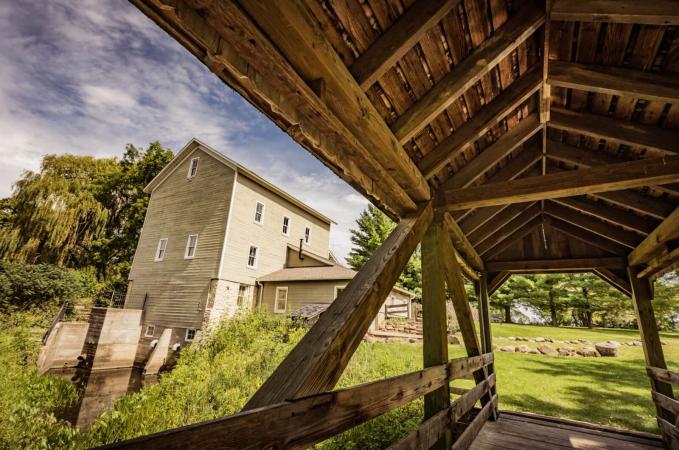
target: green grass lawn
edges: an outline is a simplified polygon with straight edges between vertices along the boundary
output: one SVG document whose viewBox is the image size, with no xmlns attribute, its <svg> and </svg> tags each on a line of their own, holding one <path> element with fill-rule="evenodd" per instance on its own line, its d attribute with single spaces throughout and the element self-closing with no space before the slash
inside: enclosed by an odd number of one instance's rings
<svg viewBox="0 0 679 450">
<path fill-rule="evenodd" d="M 553 357 L 496 351 L 497 384 L 501 409 L 532 412 L 547 415 L 574 419 L 616 427 L 657 433 L 654 407 L 651 400 L 649 380 L 646 375 L 643 351 L 641 347 L 620 346 L 618 358 Z M 421 344 L 391 344 L 362 344 L 340 382 L 341 386 L 347 386 L 421 368 Z M 624 342 L 641 339 L 637 330 L 590 329 L 504 324 L 493 324 L 494 343 L 501 345 L 513 344 L 505 337 L 549 337 L 561 340 L 585 339 L 594 342 L 613 340 Z M 661 338 L 668 343 L 663 348 L 670 368 L 679 369 L 676 363 L 679 352 L 679 333 L 661 333 Z M 465 356 L 463 346 L 449 346 L 450 358 Z M 454 385 L 468 387 L 470 380 L 455 381 Z M 575 345 L 553 343 L 554 347 Z M 539 343 L 519 342 L 536 347 Z"/>
</svg>

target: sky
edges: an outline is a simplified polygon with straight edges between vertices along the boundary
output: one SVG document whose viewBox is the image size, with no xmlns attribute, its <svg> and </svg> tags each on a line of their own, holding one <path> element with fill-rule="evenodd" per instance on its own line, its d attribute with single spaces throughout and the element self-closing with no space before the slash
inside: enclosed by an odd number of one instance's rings
<svg viewBox="0 0 679 450">
<path fill-rule="evenodd" d="M 331 233 L 331 248 L 337 256 L 346 257 L 351 247 L 349 231 L 359 214 L 369 204 L 366 199 L 334 174 L 214 75 L 187 51 L 128 2 L 123 0 L 51 0 L 43 1 L 0 1 L 0 197 L 10 196 L 14 182 L 27 170 L 37 171 L 43 155 L 68 153 L 101 157 L 121 156 L 127 143 L 143 147 L 156 140 L 177 153 L 192 137 L 198 138 L 336 221 Z"/>
</svg>

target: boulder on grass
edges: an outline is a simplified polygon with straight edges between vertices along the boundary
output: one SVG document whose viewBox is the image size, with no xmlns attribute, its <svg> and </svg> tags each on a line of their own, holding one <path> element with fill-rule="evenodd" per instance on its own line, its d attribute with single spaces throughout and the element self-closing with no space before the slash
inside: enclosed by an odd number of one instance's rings
<svg viewBox="0 0 679 450">
<path fill-rule="evenodd" d="M 572 356 L 576 355 L 575 349 L 570 347 L 561 347 L 557 349 L 558 354 L 561 356 Z"/>
<path fill-rule="evenodd" d="M 582 347 L 584 348 L 579 348 L 575 350 L 576 353 L 581 356 L 586 357 L 598 357 L 600 356 L 596 349 L 592 347 Z"/>
<path fill-rule="evenodd" d="M 461 342 L 459 337 L 455 335 L 448 335 L 448 344 L 453 345 L 461 345 Z"/>
<path fill-rule="evenodd" d="M 527 353 L 529 349 L 529 348 L 526 344 L 522 345 L 516 346 L 515 350 L 516 352 Z"/>
<path fill-rule="evenodd" d="M 531 354 L 541 354 L 541 352 L 536 348 L 529 348 L 528 352 L 526 353 Z"/>
<path fill-rule="evenodd" d="M 541 343 L 546 341 L 546 339 L 542 337 L 538 337 L 534 338 L 534 341 L 537 342 Z"/>
<path fill-rule="evenodd" d="M 513 346 L 500 346 L 499 349 L 500 351 L 505 352 L 515 352 L 515 347 Z"/>
<path fill-rule="evenodd" d="M 606 357 L 613 357 L 617 356 L 618 352 L 618 346 L 613 343 L 609 342 L 601 342 L 595 344 L 596 351 L 598 351 L 601 356 Z"/>
<path fill-rule="evenodd" d="M 558 352 L 551 346 L 547 344 L 543 344 L 543 345 L 538 346 L 537 350 L 542 354 L 544 355 L 551 356 L 558 356 Z"/>
</svg>

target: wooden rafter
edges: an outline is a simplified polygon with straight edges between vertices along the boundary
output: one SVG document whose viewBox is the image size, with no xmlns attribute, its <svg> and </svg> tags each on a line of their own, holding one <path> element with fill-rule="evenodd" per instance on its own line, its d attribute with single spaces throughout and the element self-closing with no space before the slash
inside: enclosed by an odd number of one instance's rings
<svg viewBox="0 0 679 450">
<path fill-rule="evenodd" d="M 657 25 L 679 25 L 679 13 L 675 0 L 657 0 L 642 2 L 635 0 L 555 0 L 550 15 L 551 20 L 568 21 L 600 22 Z"/>
<path fill-rule="evenodd" d="M 523 217 L 519 217 L 515 219 L 516 225 L 520 225 L 518 229 L 517 227 L 514 231 L 504 239 L 483 254 L 486 259 L 492 259 L 499 255 L 517 242 L 521 240 L 540 227 L 543 223 L 543 217 L 539 213 L 530 220 L 522 225 L 520 224 Z"/>
<path fill-rule="evenodd" d="M 443 188 L 447 189 L 467 187 L 483 176 L 484 173 L 521 145 L 522 145 L 542 129 L 539 119 L 537 114 L 532 114 L 519 122 L 519 124 L 504 134 L 495 142 L 484 150 L 476 157 L 469 162 L 453 175 L 450 179 L 443 183 Z"/>
<path fill-rule="evenodd" d="M 620 244 L 592 232 L 586 229 L 552 216 L 544 216 L 544 223 L 559 231 L 591 246 L 597 247 L 614 255 L 623 256 L 629 252 L 628 248 Z"/>
<path fill-rule="evenodd" d="M 540 88 L 540 72 L 534 68 L 511 85 L 496 98 L 480 110 L 476 115 L 445 139 L 431 151 L 418 163 L 418 167 L 426 178 L 430 179 L 458 156 L 469 146 L 484 135 L 494 126 L 523 103 Z"/>
<path fill-rule="evenodd" d="M 366 90 L 382 76 L 387 70 L 393 66 L 434 26 L 453 8 L 459 4 L 461 0 L 419 0 L 412 6 L 354 62 L 349 69 L 362 89 Z"/>
<path fill-rule="evenodd" d="M 665 154 L 674 154 L 679 153 L 679 133 L 672 131 L 634 122 L 615 119 L 600 115 L 574 111 L 561 108 L 552 108 L 548 125 L 553 128 L 585 135 L 591 137 L 633 146 L 639 146 Z"/>
<path fill-rule="evenodd" d="M 414 216 L 402 219 L 390 235 L 313 326 L 248 402 L 244 409 L 250 409 L 329 390 L 333 388 L 407 262 L 433 219 L 433 206 L 429 203 Z"/>
<path fill-rule="evenodd" d="M 672 241 L 679 239 L 679 208 L 677 208 L 628 255 L 629 266 L 637 266 L 648 263 L 650 259 L 664 253 L 668 253 L 668 244 Z"/>
<path fill-rule="evenodd" d="M 402 143 L 406 143 L 478 81 L 504 58 L 508 55 L 537 30 L 544 23 L 545 17 L 544 11 L 532 4 L 523 7 L 492 36 L 485 41 L 468 56 L 428 92 L 394 122 L 392 129 L 398 140 Z"/>
<path fill-rule="evenodd" d="M 625 96 L 666 103 L 679 103 L 679 81 L 676 76 L 635 70 L 617 67 L 589 65 L 560 61 L 551 61 L 549 70 L 548 83 L 554 86 L 610 95 Z"/>
<path fill-rule="evenodd" d="M 503 283 L 511 277 L 511 272 L 505 271 L 504 272 L 500 272 L 491 277 L 488 286 L 488 296 L 492 296 L 495 291 L 500 288 Z"/>
<path fill-rule="evenodd" d="M 429 200 L 430 193 L 426 181 L 379 114 L 330 43 L 313 14 L 301 0 L 289 0 L 281 2 L 261 2 L 253 0 L 244 0 L 239 3 L 247 13 L 249 20 L 253 20 L 291 64 L 302 78 L 307 81 L 322 80 L 324 87 L 323 103 L 334 112 L 355 138 L 369 148 L 374 156 L 386 170 L 396 176 L 396 180 L 416 202 Z M 228 8 L 220 2 L 209 2 L 211 7 L 203 11 L 207 20 L 222 29 L 233 27 L 234 17 L 218 13 Z M 251 51 L 261 51 L 260 47 L 246 43 L 251 46 Z M 241 13 L 238 21 L 246 20 L 246 15 Z M 207 0 L 191 0 L 199 4 Z"/>
<path fill-rule="evenodd" d="M 674 208 L 672 205 L 659 199 L 631 190 L 622 190 L 613 192 L 599 192 L 591 195 L 598 198 L 619 206 L 630 209 L 639 213 L 647 215 L 656 219 L 662 220 L 670 214 Z"/>
<path fill-rule="evenodd" d="M 449 233 L 453 243 L 454 248 L 463 258 L 472 267 L 477 271 L 482 272 L 484 269 L 484 265 L 482 260 L 466 236 L 459 227 L 455 220 L 447 213 L 443 215 L 443 221 L 447 231 Z"/>
<path fill-rule="evenodd" d="M 647 235 L 656 227 L 658 223 L 651 219 L 641 217 L 637 215 L 618 208 L 611 207 L 602 203 L 591 200 L 585 197 L 579 198 L 573 196 L 568 198 L 559 198 L 551 201 L 568 207 L 580 212 L 602 219 L 620 226 L 626 229 Z"/>
<path fill-rule="evenodd" d="M 609 240 L 620 244 L 631 249 L 635 248 L 642 239 L 638 234 L 624 230 L 605 222 L 591 216 L 582 214 L 570 208 L 549 201 L 544 204 L 544 212 L 551 216 L 592 232 Z"/>
<path fill-rule="evenodd" d="M 628 277 L 623 278 L 618 275 L 613 271 L 606 268 L 601 268 L 601 267 L 593 270 L 592 272 L 621 292 L 629 297 L 632 297 L 631 287 L 627 278 Z"/>
<path fill-rule="evenodd" d="M 550 174 L 540 177 L 533 177 L 518 179 L 502 183 L 494 183 L 460 189 L 445 190 L 439 204 L 449 210 L 458 210 L 476 207 L 499 205 L 518 202 L 533 201 L 633 188 L 656 184 L 679 182 L 679 156 L 674 156 L 641 160 Z"/>
<path fill-rule="evenodd" d="M 611 269 L 624 269 L 627 265 L 624 257 L 597 257 L 595 258 L 553 259 L 543 260 L 526 260 L 504 261 L 491 261 L 487 263 L 487 270 L 494 272 L 539 272 L 562 271 L 584 271 L 591 270 L 595 268 L 604 267 Z"/>
<path fill-rule="evenodd" d="M 517 203 L 509 205 L 482 226 L 472 233 L 468 235 L 470 242 L 476 247 L 495 234 L 500 229 L 520 215 L 529 208 L 537 204 L 534 202 L 527 202 L 523 203 Z"/>
<path fill-rule="evenodd" d="M 488 238 L 483 241 L 477 248 L 477 250 L 481 256 L 486 255 L 489 251 L 502 243 L 508 239 L 513 239 L 517 231 L 520 230 L 530 222 L 541 214 L 541 210 L 540 205 L 536 203 L 532 206 L 528 208 L 519 215 L 498 229 Z"/>
</svg>

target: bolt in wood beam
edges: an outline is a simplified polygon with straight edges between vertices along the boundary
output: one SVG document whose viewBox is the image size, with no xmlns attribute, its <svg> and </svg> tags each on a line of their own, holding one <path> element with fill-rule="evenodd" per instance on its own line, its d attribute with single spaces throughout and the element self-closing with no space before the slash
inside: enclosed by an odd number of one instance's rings
<svg viewBox="0 0 679 450">
<path fill-rule="evenodd" d="M 428 124 L 461 96 L 465 92 L 537 30 L 544 22 L 546 13 L 535 3 L 531 2 L 525 5 L 492 36 L 480 45 L 437 84 L 394 122 L 392 129 L 397 138 L 402 144 L 407 142 L 415 136 Z"/>
</svg>

